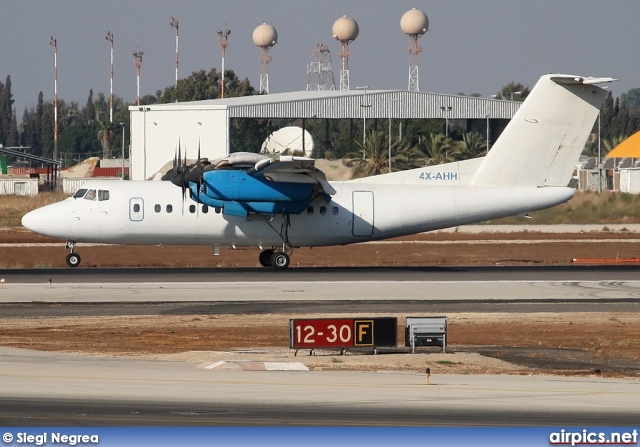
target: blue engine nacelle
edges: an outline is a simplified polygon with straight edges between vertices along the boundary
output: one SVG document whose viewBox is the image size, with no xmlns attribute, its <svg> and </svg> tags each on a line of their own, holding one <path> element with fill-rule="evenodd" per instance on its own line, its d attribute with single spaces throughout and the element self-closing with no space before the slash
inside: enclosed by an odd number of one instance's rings
<svg viewBox="0 0 640 447">
<path fill-rule="evenodd" d="M 199 193 L 197 183 L 190 183 L 191 197 L 195 200 L 208 206 L 222 208 L 224 213 L 235 216 L 246 217 L 250 212 L 260 214 L 299 214 L 307 208 L 313 197 L 314 184 L 281 182 L 271 181 L 261 175 L 253 176 L 242 170 L 217 170 L 205 172 Z"/>
</svg>

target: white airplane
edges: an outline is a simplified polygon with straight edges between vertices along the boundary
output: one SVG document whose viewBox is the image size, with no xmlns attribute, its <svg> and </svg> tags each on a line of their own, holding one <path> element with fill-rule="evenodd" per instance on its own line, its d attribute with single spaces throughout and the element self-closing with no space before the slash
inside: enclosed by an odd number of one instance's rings
<svg viewBox="0 0 640 447">
<path fill-rule="evenodd" d="M 596 84 L 612 82 L 613 78 L 595 78 L 566 75 L 546 75 L 541 78 L 494 145 L 485 157 L 348 181 L 328 182 L 310 158 L 281 156 L 274 158 L 248 153 L 237 153 L 215 163 L 203 159 L 188 167 L 177 155 L 173 168 L 163 179 L 171 181 L 89 181 L 70 198 L 30 212 L 23 217 L 22 224 L 33 232 L 67 241 L 67 265 L 77 267 L 82 261 L 74 249 L 79 242 L 125 244 L 210 245 L 218 255 L 220 245 L 261 247 L 260 265 L 283 269 L 288 268 L 293 248 L 340 245 L 383 239 L 440 229 L 544 209 L 568 201 L 576 190 L 567 186 L 607 92 Z"/>
</svg>

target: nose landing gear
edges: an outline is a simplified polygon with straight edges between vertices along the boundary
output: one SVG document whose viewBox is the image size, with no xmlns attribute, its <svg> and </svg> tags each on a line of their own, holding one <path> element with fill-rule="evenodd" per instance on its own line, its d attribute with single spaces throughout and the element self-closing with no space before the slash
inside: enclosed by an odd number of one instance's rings
<svg viewBox="0 0 640 447">
<path fill-rule="evenodd" d="M 76 242 L 72 241 L 67 241 L 65 245 L 65 249 L 69 249 L 70 253 L 66 257 L 66 262 L 68 266 L 74 268 L 79 266 L 81 262 L 81 258 L 75 251 L 75 246 Z"/>
</svg>

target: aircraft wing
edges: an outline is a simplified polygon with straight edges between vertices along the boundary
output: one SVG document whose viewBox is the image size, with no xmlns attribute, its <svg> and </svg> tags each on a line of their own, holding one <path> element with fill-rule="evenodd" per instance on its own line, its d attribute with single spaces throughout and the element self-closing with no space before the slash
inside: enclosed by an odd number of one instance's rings
<svg viewBox="0 0 640 447">
<path fill-rule="evenodd" d="M 316 185 L 318 192 L 331 195 L 335 194 L 335 189 L 327 182 L 325 174 L 315 166 L 315 160 L 307 157 L 293 156 L 282 156 L 275 157 L 261 160 L 255 163 L 254 167 L 248 170 L 247 173 L 252 176 L 262 176 L 271 181 L 276 182 L 311 184 Z"/>
</svg>

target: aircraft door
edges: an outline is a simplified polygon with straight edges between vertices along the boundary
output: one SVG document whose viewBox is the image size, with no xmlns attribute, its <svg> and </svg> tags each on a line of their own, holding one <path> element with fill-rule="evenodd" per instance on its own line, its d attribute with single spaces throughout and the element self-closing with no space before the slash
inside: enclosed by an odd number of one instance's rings
<svg viewBox="0 0 640 447">
<path fill-rule="evenodd" d="M 367 237 L 373 235 L 374 223 L 374 195 L 372 191 L 353 191 L 352 195 L 353 203 L 353 212 L 352 235 L 355 236 Z"/>
<path fill-rule="evenodd" d="M 144 200 L 139 197 L 131 197 L 129 205 L 129 216 L 131 221 L 142 221 L 144 217 Z"/>
</svg>

